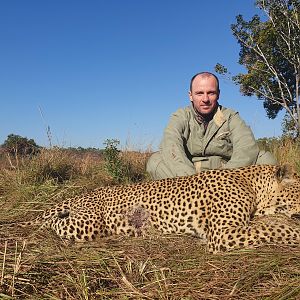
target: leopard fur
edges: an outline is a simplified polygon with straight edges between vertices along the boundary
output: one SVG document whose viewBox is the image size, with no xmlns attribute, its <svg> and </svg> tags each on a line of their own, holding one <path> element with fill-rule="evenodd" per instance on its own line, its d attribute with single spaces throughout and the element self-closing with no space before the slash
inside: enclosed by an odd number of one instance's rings
<svg viewBox="0 0 300 300">
<path fill-rule="evenodd" d="M 288 218 L 300 218 L 300 180 L 291 167 L 283 166 L 256 165 L 237 169 L 211 170 L 190 176 L 158 180 L 123 186 L 101 187 L 87 194 L 71 198 L 55 206 L 36 219 L 34 223 L 51 228 L 61 237 L 77 241 L 91 241 L 97 238 L 116 234 L 135 235 L 145 234 L 152 228 L 164 233 L 175 233 L 190 234 L 205 240 L 209 251 L 214 253 L 227 250 L 245 247 L 254 247 L 268 243 L 295 245 L 300 244 L 300 226 L 292 226 L 276 219 L 271 222 L 263 221 L 265 215 L 284 215 Z M 254 216 L 262 216 L 259 222 L 252 221 Z"/>
</svg>

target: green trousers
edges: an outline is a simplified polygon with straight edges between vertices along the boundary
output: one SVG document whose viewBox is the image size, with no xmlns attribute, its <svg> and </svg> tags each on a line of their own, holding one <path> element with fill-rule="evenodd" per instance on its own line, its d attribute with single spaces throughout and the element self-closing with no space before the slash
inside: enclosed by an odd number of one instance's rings
<svg viewBox="0 0 300 300">
<path fill-rule="evenodd" d="M 160 152 L 153 153 L 147 162 L 146 169 L 149 174 L 150 174 L 151 178 L 155 180 L 159 179 L 176 177 L 175 171 L 165 163 Z M 259 165 L 263 164 L 276 165 L 277 162 L 272 154 L 263 150 L 259 152 L 255 165 Z M 209 164 L 215 166 L 212 168 L 222 168 L 222 160 L 218 157 L 212 157 L 214 158 L 219 158 Z M 210 169 L 209 167 L 205 166 L 199 167 L 195 162 L 195 173 L 200 171 L 204 171 Z"/>
</svg>

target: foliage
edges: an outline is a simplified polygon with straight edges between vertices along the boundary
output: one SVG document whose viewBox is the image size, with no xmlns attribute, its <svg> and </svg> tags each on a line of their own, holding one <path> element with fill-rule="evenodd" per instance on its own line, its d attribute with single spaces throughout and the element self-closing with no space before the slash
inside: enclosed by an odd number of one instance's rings
<svg viewBox="0 0 300 300">
<path fill-rule="evenodd" d="M 85 148 L 83 147 L 68 147 L 67 149 L 70 151 L 84 154 L 85 153 L 103 154 L 104 150 L 105 149 L 100 149 L 92 147 Z"/>
<path fill-rule="evenodd" d="M 128 157 L 134 157 L 134 153 L 132 156 L 132 152 L 128 151 L 121 152 L 118 148 L 120 141 L 116 139 L 107 139 L 104 143 L 105 147 L 103 155 L 105 160 L 105 169 L 112 177 L 117 183 L 127 183 L 136 182 L 141 180 L 145 177 L 145 173 L 144 169 L 137 168 L 134 159 L 128 159 Z M 140 159 L 139 154 L 137 159 Z"/>
<path fill-rule="evenodd" d="M 22 156 L 27 155 L 34 155 L 38 153 L 39 153 L 41 147 L 37 145 L 33 139 L 28 139 L 28 138 L 13 134 L 10 134 L 4 142 L 2 146 L 2 148 L 4 148 L 6 152 L 13 155 L 17 155 L 17 154 Z"/>
<path fill-rule="evenodd" d="M 236 24 L 231 25 L 232 31 L 240 46 L 239 63 L 246 68 L 248 73 L 232 76 L 232 80 L 240 86 L 241 93 L 246 96 L 250 96 L 254 95 L 259 99 L 263 101 L 263 104 L 269 118 L 275 118 L 280 110 L 284 109 L 293 123 L 297 137 L 300 132 L 300 123 L 299 98 L 300 62 L 300 5 L 299 0 L 259 0 L 255 2 L 259 9 L 265 13 L 267 20 L 263 21 L 258 15 L 253 16 L 250 21 L 245 21 L 242 15 L 236 16 Z M 228 70 L 220 64 L 216 64 L 215 70 L 220 74 L 229 74 Z"/>
<path fill-rule="evenodd" d="M 287 113 L 286 112 L 282 121 L 282 133 L 283 137 L 290 138 L 294 139 L 295 140 L 299 139 L 299 137 L 296 130 L 295 131 L 296 125 L 295 120 L 291 118 L 291 116 Z"/>
<path fill-rule="evenodd" d="M 123 181 L 124 173 L 124 166 L 120 158 L 119 153 L 118 147 L 120 143 L 120 141 L 116 139 L 108 139 L 104 142 L 105 148 L 104 154 L 105 162 L 105 167 L 108 173 L 119 183 Z"/>
</svg>

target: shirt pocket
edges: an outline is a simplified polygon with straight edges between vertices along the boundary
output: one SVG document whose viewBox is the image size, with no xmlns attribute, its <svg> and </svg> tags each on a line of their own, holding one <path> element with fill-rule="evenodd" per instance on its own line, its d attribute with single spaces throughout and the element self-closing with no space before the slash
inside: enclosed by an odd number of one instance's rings
<svg viewBox="0 0 300 300">
<path fill-rule="evenodd" d="M 225 141 L 229 143 L 231 143 L 231 138 L 230 140 L 231 132 L 229 131 L 230 130 L 226 131 L 220 133 L 216 135 L 216 140 L 219 141 Z"/>
<path fill-rule="evenodd" d="M 229 131 L 224 131 L 220 133 L 219 133 L 212 139 L 210 144 L 207 150 L 212 153 L 208 153 L 211 155 L 218 155 L 224 158 L 229 159 L 231 156 L 233 151 L 233 147 L 231 139 L 231 132 Z"/>
</svg>

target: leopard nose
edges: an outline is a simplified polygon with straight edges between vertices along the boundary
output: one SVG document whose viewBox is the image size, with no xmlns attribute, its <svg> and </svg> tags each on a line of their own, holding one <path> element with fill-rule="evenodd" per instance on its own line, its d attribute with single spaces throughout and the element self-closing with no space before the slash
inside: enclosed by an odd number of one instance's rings
<svg viewBox="0 0 300 300">
<path fill-rule="evenodd" d="M 292 214 L 291 217 L 295 219 L 300 219 L 300 213 L 294 213 L 296 214 Z"/>
</svg>

